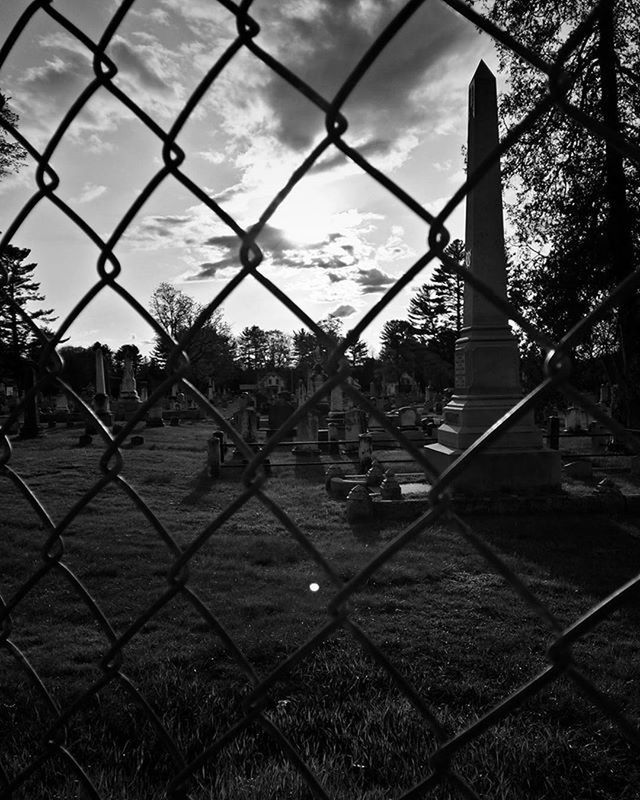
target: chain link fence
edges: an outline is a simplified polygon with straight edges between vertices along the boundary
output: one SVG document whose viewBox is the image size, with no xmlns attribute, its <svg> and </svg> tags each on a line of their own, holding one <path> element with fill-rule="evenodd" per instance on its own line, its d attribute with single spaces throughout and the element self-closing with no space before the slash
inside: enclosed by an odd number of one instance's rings
<svg viewBox="0 0 640 800">
<path fill-rule="evenodd" d="M 15 308 L 44 346 L 34 385 L 2 426 L 1 475 L 25 498 L 44 531 L 40 561 L 18 591 L 0 601 L 1 650 L 35 691 L 46 712 L 42 716 L 42 740 L 29 754 L 20 772 L 8 771 L 0 756 L 0 797 L 17 797 L 33 776 L 53 762 L 76 777 L 79 797 L 100 798 L 90 767 L 74 757 L 74 720 L 81 709 L 106 690 L 118 686 L 133 700 L 156 733 L 160 756 L 173 766 L 166 797 L 189 798 L 203 766 L 211 762 L 250 725 L 258 723 L 300 775 L 310 797 L 329 798 L 329 793 L 269 712 L 273 687 L 341 629 L 363 648 L 417 712 L 436 740 L 421 780 L 401 795 L 403 799 L 426 797 L 443 785 L 456 797 L 478 798 L 477 792 L 453 765 L 463 749 L 559 678 L 569 679 L 622 736 L 638 748 L 640 730 L 579 667 L 573 647 L 597 628 L 638 591 L 639 575 L 569 625 L 563 625 L 507 563 L 451 508 L 450 483 L 515 420 L 530 410 L 549 389 L 559 390 L 637 450 L 624 428 L 570 384 L 569 352 L 580 336 L 640 285 L 640 273 L 632 271 L 594 311 L 559 342 L 550 340 L 514 307 L 498 297 L 444 253 L 449 240 L 447 219 L 494 162 L 525 134 L 544 112 L 555 103 L 596 136 L 610 140 L 627 158 L 639 161 L 640 147 L 571 104 L 567 93 L 575 77 L 565 71 L 569 57 L 611 11 L 609 2 L 597 3 L 559 50 L 553 62 L 547 62 L 462 0 L 443 0 L 447 6 L 547 75 L 548 91 L 520 124 L 511 130 L 481 170 L 470 176 L 435 216 L 343 139 L 348 123 L 342 107 L 369 69 L 423 4 L 421 0 L 408 1 L 374 42 L 332 99 L 324 97 L 260 46 L 260 28 L 251 13 L 252 1 L 217 0 L 236 21 L 237 34 L 188 99 L 169 130 L 165 130 L 113 82 L 119 67 L 106 52 L 136 0 L 122 1 L 97 43 L 47 0 L 31 3 L 0 48 L 0 67 L 21 43 L 21 36 L 32 18 L 47 14 L 92 55 L 94 76 L 69 109 L 41 152 L 8 122 L 3 125 L 37 163 L 35 191 L 5 232 L 0 245 L 6 248 L 40 202 L 54 205 L 99 249 L 95 282 L 48 340 L 20 307 Z M 344 354 L 370 324 L 435 258 L 471 283 L 548 352 L 545 379 L 459 458 L 445 475 L 434 475 L 423 453 L 350 382 Z M 451 732 L 431 704 L 350 615 L 349 602 L 388 562 L 436 521 L 445 519 L 538 616 L 552 638 L 547 664 L 536 675 L 467 727 Z M 429 247 L 349 333 L 338 347 L 300 307 L 261 271 L 260 234 L 288 194 L 328 150 L 338 151 L 424 221 Z M 338 384 L 408 452 L 431 482 L 430 509 L 392 540 L 358 573 L 344 581 L 312 539 L 269 494 L 267 460 L 303 416 Z M 251 55 L 316 106 L 325 119 L 326 133 L 247 231 L 181 169 L 186 156 L 176 140 L 205 94 L 239 52 Z M 326 623 L 266 678 L 261 678 L 237 643 L 190 585 L 189 565 L 219 529 L 253 499 L 301 545 L 336 589 L 326 609 Z M 330 348 L 328 379 L 257 452 L 240 437 L 221 412 L 190 381 L 187 348 L 210 314 L 246 280 L 257 281 Z M 146 202 L 168 178 L 177 181 L 227 225 L 239 239 L 238 270 L 180 340 L 175 342 L 150 314 L 119 282 L 122 266 L 116 254 L 117 246 Z M 147 412 L 177 384 L 222 429 L 248 462 L 236 497 L 183 548 L 123 474 L 123 446 Z M 157 700 L 145 697 L 122 669 L 124 648 L 176 597 L 189 604 L 234 660 L 238 674 L 247 676 L 253 690 L 242 698 L 242 715 L 221 723 L 221 734 L 188 759 L 154 708 Z M 119 432 L 112 434 L 62 377 L 63 363 L 58 350 L 74 320 L 103 292 L 113 292 L 140 315 L 170 349 L 166 377 Z M 106 239 L 57 195 L 61 180 L 52 165 L 52 156 L 76 118 L 99 90 L 125 106 L 156 138 L 163 163 Z M 123 491 L 155 530 L 171 556 L 165 592 L 118 635 L 100 604 L 65 561 L 65 536 L 86 506 L 111 485 Z M 102 438 L 101 477 L 55 522 L 33 486 L 13 466 L 9 434 L 30 400 L 52 381 L 76 403 Z M 15 619 L 26 596 L 52 576 L 64 577 L 77 603 L 90 612 L 106 643 L 95 682 L 69 705 L 60 708 L 33 664 L 12 640 Z"/>
</svg>

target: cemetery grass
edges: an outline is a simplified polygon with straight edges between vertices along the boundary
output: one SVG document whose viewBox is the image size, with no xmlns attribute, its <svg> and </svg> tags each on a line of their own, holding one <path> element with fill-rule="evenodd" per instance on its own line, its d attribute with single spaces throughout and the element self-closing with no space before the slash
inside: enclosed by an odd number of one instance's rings
<svg viewBox="0 0 640 800">
<path fill-rule="evenodd" d="M 11 615 L 9 634 L 60 708 L 77 704 L 66 726 L 66 747 L 87 772 L 102 798 L 157 798 L 180 770 L 130 687 L 136 686 L 158 716 L 188 764 L 244 717 L 252 684 L 205 617 L 179 591 L 158 609 L 122 647 L 119 676 L 92 692 L 103 674 L 98 665 L 109 641 L 63 568 L 53 567 L 24 595 Z M 464 729 L 545 668 L 552 632 L 451 526 L 436 524 L 426 529 L 372 576 L 350 599 L 349 615 L 416 690 L 450 733 Z M 348 625 L 334 631 L 271 684 L 262 712 L 293 744 L 332 798 L 380 800 L 398 796 L 430 774 L 429 757 L 437 743 L 427 724 L 383 668 L 360 645 Z M 336 590 L 325 572 L 259 500 L 252 498 L 210 535 L 189 561 L 188 586 L 228 632 L 259 677 L 265 677 L 331 619 L 326 606 Z M 564 674 L 455 753 L 451 766 L 484 798 L 638 798 L 640 779 L 637 751 Z M 575 514 L 559 517 L 482 517 L 466 520 L 549 608 L 564 628 L 638 573 L 640 546 L 638 520 Z M 124 489 L 111 482 L 82 509 L 65 530 L 62 563 L 79 579 L 120 637 L 167 591 L 172 552 Z M 143 446 L 123 449 L 123 474 L 180 547 L 187 548 L 243 489 L 237 481 L 209 479 L 204 468 L 208 425 L 145 430 Z M 353 528 L 344 521 L 344 506 L 325 495 L 321 469 L 304 475 L 276 466 L 264 492 L 282 507 L 345 582 L 350 579 L 404 528 L 400 523 Z M 185 784 L 191 798 L 309 798 L 313 796 L 281 747 L 257 718 L 195 769 Z M 100 446 L 77 448 L 77 430 L 55 429 L 37 441 L 15 442 L 10 466 L 21 475 L 57 524 L 99 479 Z M 638 726 L 639 605 L 637 596 L 575 645 L 572 653 L 581 670 Z M 42 749 L 52 722 L 52 713 L 17 658 L 6 647 L 0 648 L 0 763 L 9 776 L 19 773 Z M 46 534 L 28 502 L 4 474 L 0 504 L 0 591 L 6 603 L 41 566 Z M 72 769 L 57 756 L 45 760 L 14 796 L 70 799 L 84 796 Z M 444 782 L 426 797 L 444 798 L 460 796 Z"/>
</svg>

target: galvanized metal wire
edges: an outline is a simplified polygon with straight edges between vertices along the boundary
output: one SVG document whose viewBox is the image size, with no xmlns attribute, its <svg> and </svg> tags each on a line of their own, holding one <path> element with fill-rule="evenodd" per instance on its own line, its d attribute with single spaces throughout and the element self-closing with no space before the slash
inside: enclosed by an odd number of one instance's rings
<svg viewBox="0 0 640 800">
<path fill-rule="evenodd" d="M 559 390 L 586 409 L 611 432 L 638 448 L 624 429 L 570 383 L 569 348 L 640 283 L 640 270 L 633 271 L 596 309 L 559 341 L 552 340 L 514 307 L 447 255 L 449 218 L 491 166 L 555 103 L 593 134 L 613 142 L 629 159 L 640 161 L 640 147 L 571 105 L 568 92 L 577 76 L 568 73 L 567 60 L 575 48 L 597 28 L 603 2 L 595 5 L 550 64 L 462 0 L 441 1 L 548 76 L 548 90 L 521 123 L 512 129 L 476 172 L 456 191 L 436 216 L 345 141 L 348 119 L 342 111 L 348 98 L 404 24 L 409 24 L 425 0 L 409 0 L 375 41 L 332 98 L 324 96 L 260 45 L 260 27 L 251 14 L 252 0 L 216 0 L 236 21 L 236 35 L 196 87 L 167 131 L 114 82 L 119 66 L 106 52 L 136 0 L 123 0 L 98 42 L 91 39 L 50 0 L 33 0 L 0 46 L 0 68 L 20 42 L 30 20 L 47 14 L 92 55 L 93 78 L 74 101 L 42 151 L 7 121 L 1 124 L 37 164 L 34 192 L 1 237 L 1 254 L 40 204 L 52 204 L 99 249 L 95 281 L 49 339 L 21 307 L 15 309 L 44 347 L 34 385 L 9 416 L 1 431 L 0 469 L 3 480 L 12 483 L 31 508 L 45 532 L 38 566 L 13 595 L 0 598 L 0 648 L 34 689 L 48 712 L 41 748 L 17 775 L 8 771 L 0 757 L 0 798 L 10 798 L 46 763 L 61 765 L 76 776 L 86 797 L 100 798 L 89 770 L 75 758 L 69 732 L 80 709 L 107 686 L 119 686 L 141 710 L 157 734 L 174 773 L 165 790 L 168 798 L 187 798 L 200 769 L 255 721 L 274 740 L 316 798 L 331 796 L 269 713 L 272 688 L 341 628 L 361 645 L 416 711 L 437 741 L 422 779 L 401 798 L 426 798 L 434 787 L 446 785 L 460 797 L 479 798 L 452 764 L 456 753 L 563 675 L 636 747 L 640 747 L 640 731 L 584 672 L 573 654 L 574 644 L 601 624 L 640 587 L 640 574 L 565 627 L 508 564 L 451 508 L 451 482 L 513 422 L 530 410 L 549 389 Z M 545 379 L 479 439 L 443 475 L 436 475 L 422 451 L 349 382 L 343 355 L 368 326 L 433 259 L 438 259 L 501 309 L 548 353 Z M 356 592 L 393 557 L 441 517 L 453 524 L 461 537 L 495 570 L 538 617 L 552 639 L 547 664 L 533 677 L 466 728 L 451 731 L 429 702 L 350 615 L 349 602 Z M 336 149 L 424 222 L 426 249 L 337 347 L 299 305 L 262 271 L 261 233 L 283 201 L 324 153 Z M 430 510 L 409 525 L 353 577 L 345 582 L 309 536 L 270 495 L 266 460 L 308 411 L 338 384 L 414 459 L 432 483 Z M 324 115 L 326 134 L 301 162 L 252 227 L 245 229 L 181 169 L 186 156 L 176 140 L 210 87 L 239 53 L 248 54 L 289 84 Z M 190 586 L 189 564 L 219 529 L 252 499 L 257 499 L 309 555 L 334 588 L 325 623 L 270 674 L 262 679 L 222 622 Z M 213 403 L 188 378 L 188 347 L 206 320 L 245 280 L 255 280 L 330 348 L 329 378 L 256 453 Z M 119 281 L 122 268 L 115 250 L 143 206 L 167 179 L 176 180 L 239 238 L 238 272 L 206 307 L 183 336 L 176 341 Z M 147 412 L 177 384 L 230 439 L 247 461 L 237 497 L 194 536 L 187 548 L 181 547 L 134 486 L 123 477 L 122 447 Z M 237 670 L 252 684 L 239 720 L 230 720 L 219 737 L 189 761 L 146 698 L 123 670 L 123 648 L 177 596 L 187 602 L 233 658 Z M 170 350 L 166 377 L 119 432 L 112 434 L 65 380 L 59 348 L 74 321 L 101 293 L 114 292 L 139 314 Z M 74 122 L 97 91 L 105 92 L 129 110 L 156 139 L 162 163 L 106 239 L 58 195 L 61 179 L 52 165 L 53 155 Z M 65 541 L 80 513 L 108 486 L 118 487 L 142 514 L 166 548 L 170 560 L 164 592 L 118 635 L 101 606 L 65 560 Z M 52 382 L 75 403 L 102 438 L 101 476 L 56 522 L 31 485 L 13 466 L 10 433 L 30 399 Z M 60 707 L 35 668 L 13 640 L 13 616 L 27 595 L 51 574 L 63 579 L 105 637 L 98 678 L 68 707 Z"/>
</svg>

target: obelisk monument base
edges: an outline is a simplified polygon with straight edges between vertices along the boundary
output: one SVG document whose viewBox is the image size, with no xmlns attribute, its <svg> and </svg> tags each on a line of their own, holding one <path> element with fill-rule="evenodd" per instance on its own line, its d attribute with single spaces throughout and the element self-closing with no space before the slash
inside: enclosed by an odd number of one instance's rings
<svg viewBox="0 0 640 800">
<path fill-rule="evenodd" d="M 443 421 L 437 432 L 438 442 L 425 447 L 425 453 L 436 472 L 441 473 L 455 462 L 460 455 L 523 398 L 519 383 L 519 356 L 517 342 L 509 328 L 463 329 L 456 343 L 456 380 L 468 385 L 457 387 L 451 400 L 443 410 Z M 473 455 L 471 461 L 453 482 L 454 491 L 466 494 L 484 494 L 502 491 L 535 491 L 559 488 L 561 467 L 558 453 L 544 447 L 541 431 L 535 426 L 532 412 L 528 412 L 507 428 L 487 449 Z"/>
</svg>

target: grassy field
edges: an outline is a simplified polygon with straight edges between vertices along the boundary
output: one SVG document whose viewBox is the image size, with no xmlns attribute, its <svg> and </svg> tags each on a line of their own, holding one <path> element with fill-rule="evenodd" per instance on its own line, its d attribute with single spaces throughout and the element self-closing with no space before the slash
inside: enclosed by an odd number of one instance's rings
<svg viewBox="0 0 640 800">
<path fill-rule="evenodd" d="M 74 706 L 66 730 L 66 748 L 85 769 L 102 798 L 159 798 L 180 767 L 129 687 L 138 687 L 188 764 L 246 715 L 244 703 L 254 685 L 204 616 L 180 590 L 167 600 L 167 573 L 176 555 L 124 489 L 111 483 L 78 513 L 65 531 L 62 562 L 96 602 L 117 636 L 139 627 L 121 649 L 120 677 L 87 694 L 103 674 L 98 664 L 109 648 L 108 636 L 66 572 L 55 565 L 19 600 L 5 629 L 61 708 Z M 450 524 L 431 525 L 382 567 L 350 598 L 349 614 L 412 686 L 450 734 L 464 729 L 548 665 L 546 652 L 553 638 L 550 629 Z M 271 684 L 263 713 L 293 744 L 332 798 L 396 799 L 428 775 L 436 739 L 423 718 L 383 668 L 361 646 L 348 628 L 338 628 Z M 254 497 L 206 537 L 189 561 L 188 586 L 229 634 L 258 678 L 265 677 L 331 619 L 326 608 L 336 590 L 327 574 L 260 501 Z M 452 766 L 481 798 L 640 798 L 639 753 L 564 674 L 455 753 Z M 480 517 L 469 520 L 474 530 L 528 585 L 565 627 L 640 571 L 640 529 L 638 519 L 578 515 L 558 517 Z M 144 430 L 144 445 L 123 449 L 123 475 L 182 549 L 189 548 L 243 490 L 238 481 L 209 479 L 204 466 L 210 425 Z M 403 529 L 399 523 L 352 528 L 345 522 L 343 505 L 326 497 L 320 468 L 304 473 L 275 467 L 265 492 L 283 508 L 344 582 L 352 578 Z M 279 744 L 256 718 L 194 769 L 184 786 L 192 799 L 309 798 L 313 796 Z M 100 445 L 78 448 L 78 429 L 57 428 L 38 441 L 15 442 L 10 465 L 24 479 L 57 524 L 100 478 Z M 635 724 L 639 725 L 640 605 L 637 595 L 574 646 L 573 655 L 583 671 Z M 11 779 L 39 755 L 54 717 L 10 648 L 0 647 L 0 764 Z M 0 479 L 0 592 L 7 603 L 41 567 L 47 533 L 26 499 L 6 476 Z M 88 797 L 67 764 L 57 755 L 35 770 L 13 797 L 66 798 Z M 444 782 L 423 797 L 464 797 Z M 163 597 L 166 601 L 140 627 L 135 622 Z"/>
</svg>

